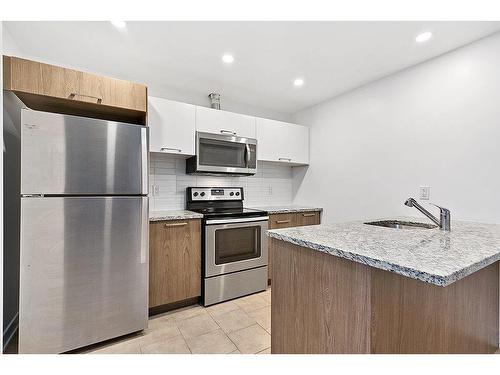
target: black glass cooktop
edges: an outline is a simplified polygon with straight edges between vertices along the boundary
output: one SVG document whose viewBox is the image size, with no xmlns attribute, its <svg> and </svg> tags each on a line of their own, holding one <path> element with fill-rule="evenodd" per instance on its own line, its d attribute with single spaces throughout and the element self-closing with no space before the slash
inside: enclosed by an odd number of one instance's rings
<svg viewBox="0 0 500 375">
<path fill-rule="evenodd" d="M 206 207 L 202 208 L 189 208 L 190 210 L 204 215 L 205 218 L 226 217 L 245 217 L 264 216 L 268 215 L 266 211 L 259 210 L 246 208 L 242 207 L 234 208 L 207 207 Z"/>
</svg>

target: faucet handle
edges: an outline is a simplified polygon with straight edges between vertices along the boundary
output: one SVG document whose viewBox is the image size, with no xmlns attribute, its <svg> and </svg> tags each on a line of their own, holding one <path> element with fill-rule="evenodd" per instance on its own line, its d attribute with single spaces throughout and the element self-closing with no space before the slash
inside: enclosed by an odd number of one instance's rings
<svg viewBox="0 0 500 375">
<path fill-rule="evenodd" d="M 449 209 L 442 207 L 433 203 L 428 202 L 430 203 L 429 204 L 434 206 L 440 209 L 441 212 L 448 212 L 449 214 L 450 210 Z"/>
<path fill-rule="evenodd" d="M 449 209 L 442 207 L 432 203 L 428 203 L 440 209 L 440 225 L 439 223 L 440 228 L 446 231 L 450 231 L 451 229 L 451 214 Z"/>
</svg>

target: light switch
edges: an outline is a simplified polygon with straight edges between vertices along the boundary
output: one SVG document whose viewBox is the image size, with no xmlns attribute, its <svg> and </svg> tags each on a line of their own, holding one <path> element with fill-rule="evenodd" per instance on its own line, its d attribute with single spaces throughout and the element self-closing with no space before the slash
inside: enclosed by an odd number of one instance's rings
<svg viewBox="0 0 500 375">
<path fill-rule="evenodd" d="M 430 186 L 420 186 L 420 197 L 418 197 L 422 200 L 429 200 L 430 198 Z"/>
</svg>

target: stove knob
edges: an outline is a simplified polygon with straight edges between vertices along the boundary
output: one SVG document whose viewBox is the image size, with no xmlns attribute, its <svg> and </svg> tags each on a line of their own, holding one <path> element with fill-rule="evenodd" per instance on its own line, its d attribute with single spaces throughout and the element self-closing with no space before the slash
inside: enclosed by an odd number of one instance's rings
<svg viewBox="0 0 500 375">
<path fill-rule="evenodd" d="M 239 196 L 241 194 L 238 192 L 236 192 L 236 196 Z"/>
<path fill-rule="evenodd" d="M 233 196 L 234 194 L 234 192 L 232 192 L 231 191 L 230 196 Z"/>
<path fill-rule="evenodd" d="M 201 192 L 200 195 L 202 197 L 206 196 L 205 195 L 205 192 Z"/>
<path fill-rule="evenodd" d="M 198 196 L 198 192 L 194 192 L 193 196 L 196 197 Z"/>
</svg>

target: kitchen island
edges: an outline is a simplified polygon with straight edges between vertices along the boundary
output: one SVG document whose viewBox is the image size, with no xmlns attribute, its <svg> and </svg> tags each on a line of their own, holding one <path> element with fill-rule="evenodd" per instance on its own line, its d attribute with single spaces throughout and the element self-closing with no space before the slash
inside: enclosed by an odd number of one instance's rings
<svg viewBox="0 0 500 375">
<path fill-rule="evenodd" d="M 439 229 L 400 229 L 380 227 L 357 222 L 309 226 L 268 231 L 274 256 L 272 299 L 272 353 L 494 353 L 499 347 L 499 287 L 500 225 L 453 221 L 452 232 L 446 232 Z M 410 221 L 424 221 L 416 218 L 399 218 Z"/>
</svg>

